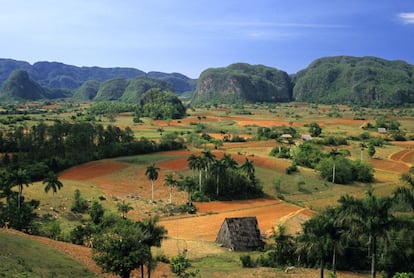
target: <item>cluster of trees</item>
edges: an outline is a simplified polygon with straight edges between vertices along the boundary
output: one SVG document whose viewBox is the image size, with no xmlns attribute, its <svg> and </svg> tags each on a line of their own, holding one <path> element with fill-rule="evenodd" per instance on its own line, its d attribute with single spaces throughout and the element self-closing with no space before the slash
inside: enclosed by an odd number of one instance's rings
<svg viewBox="0 0 414 278">
<path fill-rule="evenodd" d="M 156 120 L 179 119 L 184 117 L 186 113 L 186 108 L 178 98 L 176 95 L 169 91 L 164 91 L 158 88 L 154 88 L 149 90 L 143 95 L 138 104 L 134 119 L 138 119 L 141 117 L 149 117 Z"/>
<path fill-rule="evenodd" d="M 37 216 L 35 211 L 38 207 L 40 203 L 38 200 L 25 201 L 23 194 L 23 188 L 31 185 L 32 181 L 28 171 L 22 168 L 11 168 L 9 169 L 2 169 L 0 172 L 0 226 L 4 226 L 32 233 L 39 233 L 38 228 L 34 222 Z M 55 203 L 54 201 L 56 192 L 62 188 L 63 184 L 59 181 L 57 176 L 53 171 L 49 171 L 43 180 L 45 194 L 52 190 L 52 208 L 54 211 Z M 13 190 L 17 186 L 17 191 Z"/>
<path fill-rule="evenodd" d="M 100 124 L 95 124 L 84 122 L 70 123 L 62 121 L 56 121 L 52 126 L 41 122 L 29 128 L 22 126 L 17 127 L 13 130 L 4 132 L 0 131 L 0 153 L 4 154 L 1 163 L 2 167 L 17 167 L 26 169 L 32 180 L 41 180 L 50 170 L 57 172 L 63 169 L 90 161 L 104 158 L 128 155 L 133 155 L 147 153 L 164 150 L 178 149 L 183 147 L 183 141 L 178 139 L 178 134 L 173 134 L 165 135 L 160 142 L 156 143 L 145 138 L 135 139 L 132 130 L 128 127 L 124 129 L 115 126 L 109 125 L 105 127 Z"/>
<path fill-rule="evenodd" d="M 335 277 L 336 269 L 353 270 L 371 269 L 371 277 L 375 277 L 378 270 L 382 271 L 384 277 L 391 277 L 397 272 L 414 272 L 414 267 L 411 263 L 414 259 L 414 236 L 411 232 L 414 225 L 413 220 L 403 216 L 395 210 L 397 203 L 401 208 L 401 199 L 410 202 L 404 202 L 406 210 L 414 208 L 412 200 L 414 187 L 412 183 L 410 188 L 404 187 L 395 192 L 394 197 L 378 197 L 374 195 L 372 190 L 368 190 L 367 194 L 361 199 L 346 195 L 339 198 L 339 206 L 325 209 L 304 223 L 302 233 L 296 237 L 286 234 L 284 226 L 272 235 L 273 243 L 268 246 L 266 253 L 261 255 L 255 261 L 250 258 L 241 258 L 243 263 L 247 263 L 251 266 L 258 265 L 274 267 L 297 265 L 312 267 L 319 265 L 321 271 L 320 277 L 323 277 L 323 273 L 326 263 L 330 266 Z"/>
<path fill-rule="evenodd" d="M 122 216 L 106 211 L 98 201 L 94 201 L 88 211 L 90 217 L 90 221 L 78 226 L 71 232 L 70 237 L 72 243 L 83 245 L 92 245 L 93 254 L 93 258 L 100 267 L 106 272 L 110 272 L 125 277 L 130 277 L 131 271 L 137 268 L 141 268 L 141 277 L 144 277 L 144 266 L 146 266 L 148 277 L 150 277 L 151 271 L 155 268 L 158 258 L 153 258 L 151 251 L 151 247 L 160 245 L 167 233 L 166 229 L 158 224 L 158 216 L 153 217 L 139 221 L 134 221 L 127 218 L 126 214 L 131 208 L 128 203 L 122 202 L 118 204 L 118 210 Z"/>
<path fill-rule="evenodd" d="M 307 141 L 300 145 L 294 148 L 281 147 L 275 148 L 271 151 L 271 155 L 286 158 L 292 158 L 292 164 L 318 170 L 322 178 L 323 178 L 334 183 L 343 184 L 347 184 L 354 181 L 365 182 L 372 182 L 374 178 L 374 170 L 371 164 L 365 162 L 361 159 L 357 160 L 351 160 L 346 157 L 350 153 L 345 150 L 331 149 L 328 153 L 323 151 L 321 146 L 312 140 L 313 141 Z M 375 155 L 375 148 L 370 144 L 368 151 L 370 156 Z M 361 146 L 361 158 L 363 149 L 366 149 Z"/>
<path fill-rule="evenodd" d="M 206 197 L 211 200 L 218 199 L 223 200 L 252 198 L 260 196 L 263 194 L 262 188 L 259 181 L 255 175 L 255 169 L 252 161 L 246 158 L 244 163 L 240 165 L 231 155 L 226 154 L 220 159 L 216 159 L 215 155 L 208 150 L 202 152 L 202 154 L 197 156 L 193 154 L 187 159 L 188 161 L 189 168 L 193 170 L 193 174 L 192 181 L 198 185 L 196 192 L 196 196 L 203 198 Z M 198 177 L 194 174 L 198 170 Z"/>
</svg>

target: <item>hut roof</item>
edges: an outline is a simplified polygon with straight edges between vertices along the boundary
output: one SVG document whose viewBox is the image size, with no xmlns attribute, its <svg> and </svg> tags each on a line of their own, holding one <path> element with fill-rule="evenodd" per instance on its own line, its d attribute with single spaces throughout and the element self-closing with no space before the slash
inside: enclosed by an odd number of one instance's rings
<svg viewBox="0 0 414 278">
<path fill-rule="evenodd" d="M 264 247 L 264 243 L 262 240 L 256 217 L 243 217 L 239 218 L 225 218 L 225 219 L 217 235 L 216 242 L 221 245 L 235 251 L 256 250 Z"/>
</svg>

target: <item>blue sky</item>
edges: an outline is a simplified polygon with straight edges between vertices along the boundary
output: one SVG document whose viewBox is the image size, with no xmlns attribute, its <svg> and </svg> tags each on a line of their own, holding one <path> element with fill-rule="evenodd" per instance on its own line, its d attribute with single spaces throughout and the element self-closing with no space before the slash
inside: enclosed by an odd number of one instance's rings
<svg viewBox="0 0 414 278">
<path fill-rule="evenodd" d="M 123 0 L 38 0 L 34 1 L 18 0 L 9 1 L 1 0 L 0 5 L 0 57 L 27 61 L 31 63 L 39 61 L 56 61 L 79 66 L 133 67 L 146 71 L 180 72 L 194 78 L 209 67 L 222 67 L 237 62 L 266 65 L 293 73 L 306 67 L 315 59 L 325 56 L 345 55 L 360 56 L 376 56 L 390 60 L 400 59 L 414 65 L 414 0 L 250 0 Z"/>
</svg>

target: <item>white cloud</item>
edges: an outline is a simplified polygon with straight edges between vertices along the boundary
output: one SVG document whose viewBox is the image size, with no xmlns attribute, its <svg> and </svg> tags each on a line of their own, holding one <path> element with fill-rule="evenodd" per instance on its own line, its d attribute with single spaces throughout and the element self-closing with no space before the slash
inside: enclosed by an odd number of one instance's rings
<svg viewBox="0 0 414 278">
<path fill-rule="evenodd" d="M 414 12 L 410 12 L 412 13 L 401 13 L 398 15 L 400 19 L 405 24 L 414 24 Z"/>
</svg>

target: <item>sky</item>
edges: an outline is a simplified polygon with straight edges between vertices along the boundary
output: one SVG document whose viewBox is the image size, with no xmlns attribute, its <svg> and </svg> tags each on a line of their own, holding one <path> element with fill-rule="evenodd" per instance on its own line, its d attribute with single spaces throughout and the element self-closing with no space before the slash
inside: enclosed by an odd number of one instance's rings
<svg viewBox="0 0 414 278">
<path fill-rule="evenodd" d="M 32 64 L 38 61 L 54 61 L 79 66 L 122 67 L 133 67 L 145 71 L 179 72 L 193 78 L 198 78 L 201 72 L 208 68 L 224 67 L 237 62 L 270 66 L 293 74 L 307 67 L 311 62 L 320 57 L 342 55 L 359 56 L 375 56 L 390 60 L 403 60 L 414 65 L 414 0 L 207 0 L 35 0 L 0 0 L 0 57 L 26 61 Z"/>
</svg>

